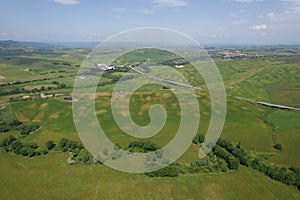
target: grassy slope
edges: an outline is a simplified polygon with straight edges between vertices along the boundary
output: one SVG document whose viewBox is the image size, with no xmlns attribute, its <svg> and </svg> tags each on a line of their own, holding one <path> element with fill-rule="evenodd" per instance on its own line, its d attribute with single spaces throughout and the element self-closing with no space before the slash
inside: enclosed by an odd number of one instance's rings
<svg viewBox="0 0 300 200">
<path fill-rule="evenodd" d="M 299 193 L 293 188 L 274 181 L 254 171 L 244 168 L 232 173 L 219 175 L 197 175 L 193 176 L 185 175 L 175 179 L 163 178 L 152 179 L 145 176 L 120 173 L 102 166 L 69 166 L 66 162 L 67 154 L 58 154 L 38 157 L 32 159 L 0 153 L 0 180 L 5 180 L 0 182 L 0 199 L 15 198 L 35 199 L 48 198 L 64 198 L 63 193 L 68 198 L 83 199 L 116 199 L 120 198 L 131 199 L 200 199 L 204 198 L 215 199 L 299 199 Z M 276 101 L 278 94 L 272 95 L 268 89 L 269 85 L 282 81 L 298 81 L 296 63 L 287 63 L 281 59 L 259 59 L 261 60 L 221 61 L 218 65 L 223 75 L 228 92 L 237 95 L 260 100 L 271 101 Z M 27 137 L 25 141 L 34 141 L 43 146 L 46 141 L 52 139 L 57 141 L 64 136 L 74 140 L 79 140 L 72 121 L 71 104 L 67 102 L 52 100 L 38 100 L 36 101 L 22 102 L 11 104 L 10 109 L 15 112 L 19 120 L 41 122 L 42 128 L 37 132 Z M 274 153 L 271 131 L 259 117 L 266 111 L 263 107 L 228 98 L 228 109 L 226 121 L 222 136 L 235 143 L 241 141 L 244 148 L 261 152 Z M 299 127 L 295 125 L 299 119 L 299 115 L 292 112 L 280 111 L 272 113 L 269 118 L 278 128 L 279 132 L 277 138 L 283 145 L 284 151 L 269 161 L 274 164 L 300 166 L 299 160 Z M 111 122 L 111 116 L 104 113 L 109 112 L 109 99 L 99 99 L 98 109 L 104 114 L 103 122 L 110 122 L 102 125 L 107 129 L 112 140 L 126 145 L 131 139 L 120 132 Z M 198 132 L 205 133 L 208 124 L 209 114 L 209 100 L 208 95 L 204 90 L 199 97 L 201 113 L 201 126 Z M 169 131 L 176 130 L 176 125 L 172 126 L 177 120 L 172 118 L 168 131 L 163 132 L 156 137 L 160 146 L 165 144 L 174 135 Z M 147 109 L 140 113 L 141 103 L 137 103 L 132 109 L 137 122 L 144 123 L 147 119 Z M 186 162 L 197 159 L 197 148 L 192 145 L 179 161 Z M 148 96 L 143 96 L 135 102 L 143 102 Z M 186 68 L 186 74 L 192 74 L 193 70 Z M 112 86 L 106 86 L 98 90 L 104 91 Z M 150 94 L 153 101 L 161 101 Z M 174 103 L 174 100 L 167 100 L 168 105 Z M 200 83 L 201 79 L 196 79 L 194 83 Z M 5 135 L 0 135 L 1 139 Z"/>
<path fill-rule="evenodd" d="M 300 156 L 299 152 L 300 144 L 300 123 L 299 125 L 300 114 L 299 112 L 283 111 L 275 111 L 277 112 L 273 112 L 269 118 L 270 121 L 275 124 L 276 130 L 277 131 L 276 135 L 278 142 L 282 144 L 283 145 L 283 149 L 279 154 L 279 155 L 271 159 L 270 162 L 278 164 L 285 166 L 293 165 L 294 166 L 300 166 Z"/>
<path fill-rule="evenodd" d="M 57 142 L 63 137 L 69 137 L 67 138 L 78 140 L 78 139 L 72 117 L 71 103 L 66 101 L 51 99 L 47 100 L 39 100 L 13 103 L 10 108 L 15 114 L 17 118 L 21 121 L 28 122 L 37 122 L 41 124 L 41 129 L 37 132 L 26 137 L 25 141 L 32 141 L 36 142 L 40 145 L 42 145 L 48 140 L 53 140 Z"/>
<path fill-rule="evenodd" d="M 42 156 L 31 159 L 7 154 L 1 154 L 0 159 L 0 171 L 6 173 L 0 173 L 1 180 L 6 180 L 0 182 L 0 198 L 3 199 L 101 199 L 205 199 L 299 199 L 299 193 L 296 189 L 272 180 L 252 170 L 242 168 L 237 171 L 224 174 L 215 175 L 211 174 L 199 175 L 183 175 L 177 178 L 150 178 L 143 175 L 121 173 L 103 166 L 83 166 L 81 165 L 69 166 L 65 161 L 67 157 L 65 154 L 53 154 L 46 159 Z M 11 178 L 13 177 L 23 177 L 21 178 Z"/>
</svg>

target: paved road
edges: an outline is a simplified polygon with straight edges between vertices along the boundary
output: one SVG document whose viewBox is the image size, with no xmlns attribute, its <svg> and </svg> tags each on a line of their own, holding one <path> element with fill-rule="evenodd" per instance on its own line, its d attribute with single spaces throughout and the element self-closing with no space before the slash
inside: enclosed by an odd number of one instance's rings
<svg viewBox="0 0 300 200">
<path fill-rule="evenodd" d="M 169 84 L 178 86 L 192 88 L 196 90 L 201 90 L 201 88 L 199 87 L 195 87 L 190 85 L 179 83 L 172 81 L 159 78 L 155 77 L 140 71 L 130 66 L 129 67 L 129 68 L 136 72 L 140 74 L 148 77 L 155 80 L 162 82 L 169 83 Z"/>
<path fill-rule="evenodd" d="M 289 106 L 275 104 L 264 102 L 253 100 L 241 97 L 229 95 L 226 95 L 238 99 L 243 100 L 248 102 L 257 104 L 268 107 L 274 108 L 287 110 L 291 110 L 300 111 L 300 108 L 293 107 Z M 194 87 L 190 85 L 179 83 L 168 80 L 163 79 L 152 76 L 138 70 L 133 68 L 134 67 L 129 66 L 129 68 L 138 73 L 142 75 L 146 76 L 150 78 L 161 82 L 165 82 L 170 84 L 179 86 L 184 87 L 192 88 L 197 90 L 201 90 L 201 88 L 199 87 Z"/>
<path fill-rule="evenodd" d="M 273 104 L 265 102 L 258 101 L 245 98 L 242 97 L 227 95 L 232 97 L 234 98 L 243 100 L 248 102 L 257 104 L 268 107 L 280 109 L 289 110 L 293 110 L 300 111 L 300 108 L 293 107 L 282 105 Z"/>
</svg>

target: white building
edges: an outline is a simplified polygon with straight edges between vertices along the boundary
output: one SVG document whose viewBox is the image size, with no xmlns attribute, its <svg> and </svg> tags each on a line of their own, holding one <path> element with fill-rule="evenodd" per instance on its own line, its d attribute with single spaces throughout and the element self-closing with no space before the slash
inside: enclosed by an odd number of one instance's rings
<svg viewBox="0 0 300 200">
<path fill-rule="evenodd" d="M 106 64 L 97 64 L 97 66 L 99 69 L 104 71 L 113 70 L 117 67 L 113 65 L 108 64 L 110 65 Z"/>
</svg>

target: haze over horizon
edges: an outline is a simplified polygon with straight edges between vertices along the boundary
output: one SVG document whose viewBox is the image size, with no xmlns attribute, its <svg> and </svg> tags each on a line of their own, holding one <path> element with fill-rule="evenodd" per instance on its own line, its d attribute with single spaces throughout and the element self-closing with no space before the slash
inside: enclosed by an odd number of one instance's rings
<svg viewBox="0 0 300 200">
<path fill-rule="evenodd" d="M 13 40 L 39 42 L 88 42 L 101 41 L 112 35 L 131 29 L 143 27 L 160 27 L 177 30 L 188 35 L 203 44 L 300 44 L 300 0 L 216 0 L 212 1 L 180 0 L 142 0 L 124 1 L 116 0 L 112 1 L 94 0 L 87 1 L 79 0 L 29 0 L 25 1 L 15 0 L 2 0 L 0 4 L 2 11 L 0 15 L 2 19 L 0 23 L 0 40 Z"/>
</svg>

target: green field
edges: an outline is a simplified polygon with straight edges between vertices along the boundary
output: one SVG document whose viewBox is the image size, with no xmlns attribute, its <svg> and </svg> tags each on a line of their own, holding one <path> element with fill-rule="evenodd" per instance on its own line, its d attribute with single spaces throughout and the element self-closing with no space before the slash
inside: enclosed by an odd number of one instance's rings
<svg viewBox="0 0 300 200">
<path fill-rule="evenodd" d="M 300 193 L 296 187 L 284 184 L 248 167 L 242 166 L 238 169 L 215 173 L 181 174 L 177 177 L 164 177 L 154 178 L 141 174 L 131 174 L 119 172 L 104 165 L 82 164 L 71 165 L 67 164 L 68 152 L 63 153 L 56 146 L 49 154 L 37 156 L 30 158 L 0 150 L 0 199 L 147 199 L 300 199 Z M 74 79 L 81 61 L 89 49 L 58 49 L 39 53 L 35 52 L 27 55 L 18 54 L 14 57 L 11 52 L 2 50 L 3 56 L 0 61 L 0 84 L 12 84 L 0 86 L 1 93 L 0 100 L 3 112 L 11 113 L 20 121 L 24 123 L 36 123 L 41 126 L 38 130 L 26 136 L 20 137 L 20 131 L 14 129 L 4 133 L 0 133 L 0 141 L 12 134 L 25 143 L 34 142 L 43 149 L 47 140 L 53 140 L 57 145 L 62 137 L 76 141 L 80 141 L 73 122 L 72 109 L 72 102 L 63 99 L 71 95 Z M 227 96 L 227 115 L 221 137 L 229 141 L 234 145 L 239 144 L 254 158 L 258 158 L 271 166 L 300 168 L 300 127 L 299 123 L 300 111 L 281 110 L 264 107 Z M 217 60 L 216 64 L 222 74 L 227 94 L 278 104 L 300 107 L 299 100 L 299 56 L 291 57 L 268 57 L 256 59 L 226 60 Z M 172 92 L 156 85 L 146 85 L 134 93 L 130 100 L 130 113 L 135 123 L 145 127 L 150 121 L 148 114 L 149 108 L 155 104 L 160 104 L 165 108 L 168 115 L 167 121 L 163 129 L 149 140 L 161 147 L 169 143 L 177 132 L 181 116 L 179 104 Z M 117 143 L 123 148 L 136 139 L 125 134 L 115 123 L 111 111 L 111 91 L 114 85 L 110 83 L 112 75 L 108 72 L 103 80 L 104 86 L 98 86 L 95 102 L 96 113 L 101 126 L 112 142 Z M 198 134 L 206 134 L 211 114 L 209 93 L 204 85 L 203 79 L 199 76 L 194 77 L 195 70 L 191 65 L 187 65 L 179 70 L 194 86 L 201 86 L 202 90 L 196 93 L 200 110 L 200 125 L 198 129 Z M 134 52 L 120 58 L 114 62 L 125 65 L 133 61 L 144 62 L 150 56 L 150 61 L 163 62 L 173 57 L 167 52 L 158 53 L 151 49 L 140 52 Z M 177 162 L 183 165 L 188 165 L 193 162 L 199 160 L 198 155 L 199 146 L 193 144 Z M 41 93 L 57 94 L 62 93 L 66 95 L 45 99 L 39 98 Z M 25 88 L 28 92 L 4 93 L 17 88 Z M 31 91 L 31 89 L 52 86 L 52 90 L 38 91 Z M 20 99 L 25 95 L 30 95 L 34 99 L 25 101 Z M 282 150 L 277 150 L 273 147 L 276 142 L 282 145 Z M 117 71 L 111 74 L 120 77 L 124 72 Z M 114 54 L 114 50 L 107 50 L 108 54 Z M 58 88 L 63 83 L 66 87 Z M 150 67 L 149 70 L 159 70 Z M 14 84 L 17 80 L 23 82 Z"/>
<path fill-rule="evenodd" d="M 225 174 L 214 174 L 184 175 L 177 178 L 150 178 L 143 175 L 121 173 L 103 166 L 82 166 L 78 165 L 70 166 L 65 162 L 67 155 L 63 154 L 52 154 L 47 157 L 40 157 L 31 159 L 5 154 L 1 154 L 0 159 L 1 164 L 0 167 L 1 172 L 6 172 L 0 174 L 1 182 L 0 184 L 1 188 L 0 199 L 103 199 L 203 199 L 201 198 L 210 199 L 299 199 L 300 194 L 296 189 L 275 181 L 263 176 L 259 173 L 245 168 Z"/>
</svg>

